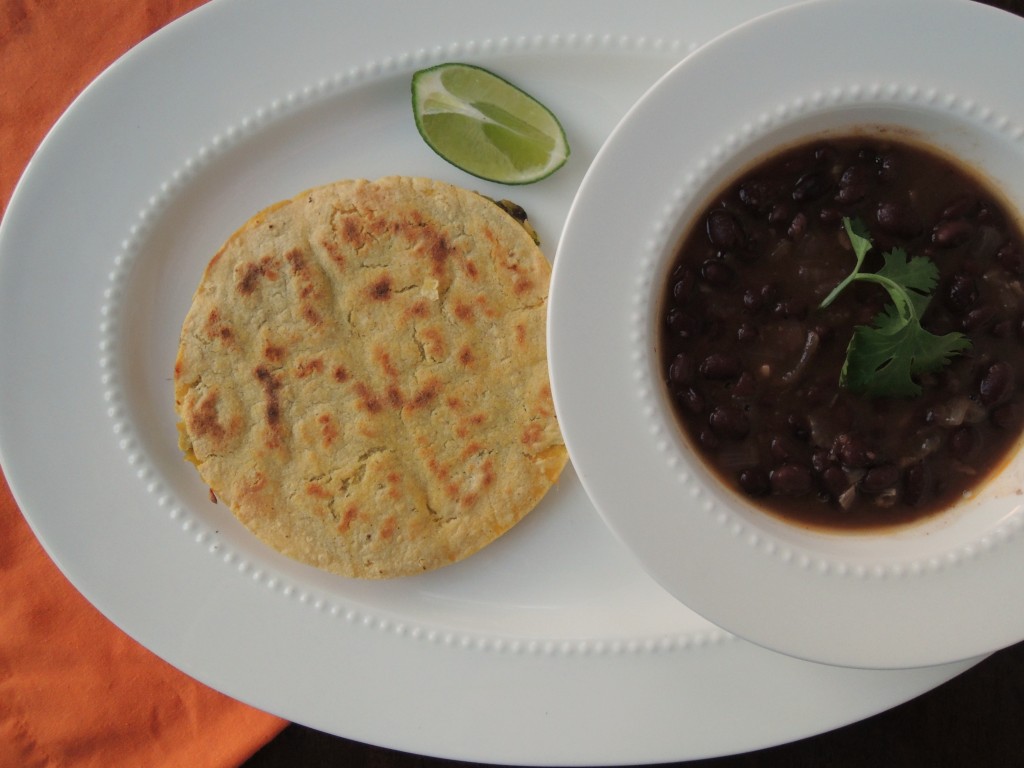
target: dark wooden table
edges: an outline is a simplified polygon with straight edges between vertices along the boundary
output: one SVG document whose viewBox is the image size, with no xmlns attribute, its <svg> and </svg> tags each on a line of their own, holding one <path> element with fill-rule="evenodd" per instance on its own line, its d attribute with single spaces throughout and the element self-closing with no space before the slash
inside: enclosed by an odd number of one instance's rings
<svg viewBox="0 0 1024 768">
<path fill-rule="evenodd" d="M 926 766 L 933 768 L 972 766 L 1024 766 L 1024 642 L 996 653 L 968 671 L 924 695 L 861 722 L 803 740 L 752 753 L 688 762 L 686 766 L 716 768 L 820 767 L 839 768 Z M 293 724 L 246 763 L 244 768 L 317 768 L 321 766 L 365 766 L 373 768 L 416 768 L 467 765 L 462 763 L 412 755 L 350 741 Z M 987 3 L 1024 16 L 1024 0 L 991 0 Z M 978 41 L 978 56 L 984 55 L 984 41 Z M 1024 610 L 1024 595 L 1021 606 L 1007 606 L 1007 610 Z M 1010 75 L 1024 79 L 1024 71 Z"/>
</svg>

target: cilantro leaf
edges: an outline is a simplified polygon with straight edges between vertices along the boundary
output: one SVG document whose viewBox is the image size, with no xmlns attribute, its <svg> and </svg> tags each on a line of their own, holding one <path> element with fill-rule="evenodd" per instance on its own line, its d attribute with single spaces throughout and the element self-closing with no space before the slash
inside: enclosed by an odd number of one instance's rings
<svg viewBox="0 0 1024 768">
<path fill-rule="evenodd" d="M 908 322 L 903 319 L 893 305 L 889 305 L 873 320 L 873 326 L 857 326 L 848 348 L 846 360 L 841 375 L 841 384 L 851 390 L 870 396 L 908 397 L 920 394 L 921 388 L 914 378 L 919 374 L 938 370 L 948 364 L 952 357 L 970 347 L 970 341 L 960 333 L 949 333 L 940 337 L 922 328 L 917 317 Z"/>
<path fill-rule="evenodd" d="M 895 249 L 883 255 L 884 265 L 875 273 L 860 272 L 865 256 L 873 246 L 861 222 L 843 219 L 856 259 L 855 269 L 821 303 L 820 308 L 825 308 L 853 281 L 873 282 L 884 288 L 892 300 L 874 320 L 872 326 L 857 326 L 847 349 L 847 353 L 839 383 L 852 391 L 874 397 L 889 396 L 893 397 L 916 396 L 922 391 L 914 376 L 941 369 L 956 355 L 970 347 L 970 341 L 962 334 L 954 332 L 940 337 L 922 328 L 921 320 L 931 300 L 931 294 L 938 282 L 938 269 L 929 259 L 922 257 L 909 258 L 903 249 Z"/>
</svg>

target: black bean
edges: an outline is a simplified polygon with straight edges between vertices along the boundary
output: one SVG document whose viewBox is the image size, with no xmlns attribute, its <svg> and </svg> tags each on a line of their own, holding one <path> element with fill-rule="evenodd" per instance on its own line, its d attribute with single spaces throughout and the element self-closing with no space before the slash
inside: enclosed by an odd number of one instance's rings
<svg viewBox="0 0 1024 768">
<path fill-rule="evenodd" d="M 998 406 L 991 411 L 990 418 L 993 424 L 997 427 L 1005 430 L 1018 429 L 1020 425 L 1022 412 L 1019 404 L 1015 402 L 1010 402 Z"/>
<path fill-rule="evenodd" d="M 781 463 L 790 462 L 795 459 L 797 454 L 792 439 L 784 435 L 774 435 L 769 442 L 769 449 L 771 454 L 775 461 Z"/>
<path fill-rule="evenodd" d="M 777 225 L 785 223 L 791 220 L 792 216 L 792 207 L 788 204 L 784 202 L 774 204 L 768 216 L 768 222 L 773 225 Z"/>
<path fill-rule="evenodd" d="M 940 217 L 945 220 L 953 220 L 968 217 L 976 211 L 978 204 L 977 198 L 969 194 L 964 194 L 947 203 L 943 209 Z"/>
<path fill-rule="evenodd" d="M 839 467 L 835 465 L 829 465 L 822 470 L 820 474 L 821 485 L 828 494 L 834 498 L 837 498 L 850 488 L 851 484 L 845 472 Z"/>
<path fill-rule="evenodd" d="M 791 434 L 796 438 L 805 442 L 810 438 L 811 432 L 810 420 L 806 414 L 802 413 L 792 413 L 787 416 L 786 422 Z"/>
<path fill-rule="evenodd" d="M 877 206 L 875 217 L 880 228 L 887 234 L 902 237 L 914 237 L 922 231 L 923 225 L 917 212 L 907 204 L 901 202 L 890 201 L 881 203 Z"/>
<path fill-rule="evenodd" d="M 667 322 L 669 326 L 680 338 L 687 339 L 696 337 L 703 331 L 704 324 L 696 315 L 678 308 L 671 308 L 667 315 Z"/>
<path fill-rule="evenodd" d="M 878 158 L 878 166 L 877 177 L 879 181 L 886 184 L 895 182 L 900 169 L 900 162 L 894 154 L 888 153 Z"/>
<path fill-rule="evenodd" d="M 776 317 L 782 319 L 801 319 L 805 317 L 807 313 L 807 305 L 803 302 L 788 300 L 784 300 L 775 304 L 772 310 L 772 314 Z"/>
<path fill-rule="evenodd" d="M 993 208 L 988 202 L 982 202 L 974 215 L 974 219 L 980 224 L 991 224 L 997 226 L 1001 225 L 1003 220 L 998 209 Z"/>
<path fill-rule="evenodd" d="M 696 279 L 692 270 L 687 269 L 683 271 L 674 284 L 672 289 L 673 297 L 677 300 L 685 300 L 690 296 L 696 283 Z"/>
<path fill-rule="evenodd" d="M 938 248 L 954 248 L 967 242 L 974 234 L 974 226 L 965 219 L 942 220 L 932 229 L 931 242 Z"/>
<path fill-rule="evenodd" d="M 843 216 L 842 212 L 838 208 L 832 207 L 824 207 L 819 211 L 819 215 L 818 217 L 821 222 L 829 224 L 839 222 Z"/>
<path fill-rule="evenodd" d="M 685 352 L 681 352 L 676 355 L 671 364 L 668 371 L 669 380 L 672 384 L 688 386 L 692 383 L 695 374 L 696 366 L 691 356 Z"/>
<path fill-rule="evenodd" d="M 989 333 L 992 337 L 1002 339 L 1009 338 L 1013 333 L 1013 322 L 1006 319 L 1002 319 L 993 323 L 989 331 Z"/>
<path fill-rule="evenodd" d="M 727 250 L 745 247 L 746 241 L 744 231 L 738 219 L 728 211 L 723 209 L 711 211 L 706 220 L 706 230 L 708 238 L 712 245 L 722 250 Z"/>
<path fill-rule="evenodd" d="M 808 222 L 806 215 L 801 211 L 792 219 L 788 228 L 787 233 L 790 238 L 797 240 L 801 238 L 806 233 Z"/>
<path fill-rule="evenodd" d="M 1024 273 L 1024 259 L 1015 245 L 1011 243 L 1006 243 L 999 248 L 995 255 L 995 259 L 1003 268 L 1014 276 L 1018 276 Z"/>
<path fill-rule="evenodd" d="M 1011 395 L 1014 387 L 1014 374 L 1012 366 L 1006 362 L 1000 361 L 989 366 L 983 374 L 978 387 L 981 401 L 984 405 L 989 406 L 1003 402 Z"/>
<path fill-rule="evenodd" d="M 807 467 L 796 464 L 784 464 L 770 472 L 770 480 L 772 489 L 776 494 L 788 496 L 800 496 L 805 495 L 813 489 L 813 482 L 811 472 Z"/>
<path fill-rule="evenodd" d="M 759 331 L 756 325 L 750 322 L 744 322 L 737 328 L 737 340 L 746 343 L 756 340 L 759 336 Z"/>
<path fill-rule="evenodd" d="M 751 496 L 758 497 L 767 495 L 771 490 L 771 484 L 768 472 L 759 466 L 754 468 L 746 468 L 740 471 L 738 478 L 739 485 L 744 492 Z"/>
<path fill-rule="evenodd" d="M 741 438 L 750 433 L 750 424 L 749 419 L 741 407 L 721 405 L 713 409 L 709 415 L 708 424 L 714 431 L 718 435 L 730 438 Z"/>
<path fill-rule="evenodd" d="M 741 202 L 749 208 L 759 211 L 767 210 L 773 203 L 778 192 L 774 185 L 764 180 L 748 180 L 739 185 L 738 196 Z"/>
<path fill-rule="evenodd" d="M 832 449 L 833 453 L 840 462 L 847 467 L 856 468 L 868 467 L 877 461 L 878 455 L 863 437 L 855 433 L 842 433 L 835 438 Z"/>
<path fill-rule="evenodd" d="M 868 191 L 868 176 L 866 168 L 860 165 L 854 165 L 845 169 L 839 180 L 839 189 L 835 197 L 838 202 L 845 204 L 849 204 L 857 202 L 865 197 Z"/>
<path fill-rule="evenodd" d="M 745 309 L 752 313 L 758 312 L 764 305 L 764 301 L 759 292 L 749 289 L 744 292 L 742 301 Z"/>
<path fill-rule="evenodd" d="M 976 430 L 972 427 L 968 426 L 962 426 L 955 429 L 951 434 L 949 440 L 950 448 L 955 456 L 962 461 L 967 460 L 973 455 L 978 445 L 978 438 Z"/>
<path fill-rule="evenodd" d="M 720 445 L 720 440 L 718 435 L 713 430 L 705 428 L 706 429 L 701 430 L 698 436 L 698 442 L 705 448 L 711 450 L 717 449 Z"/>
<path fill-rule="evenodd" d="M 918 506 L 928 498 L 928 472 L 922 463 L 916 463 L 907 468 L 904 472 L 902 498 L 904 503 L 910 506 Z"/>
<path fill-rule="evenodd" d="M 962 329 L 967 333 L 971 333 L 979 330 L 990 324 L 993 320 L 995 315 L 995 308 L 989 305 L 970 310 L 964 318 L 961 324 Z"/>
<path fill-rule="evenodd" d="M 811 457 L 811 466 L 814 471 L 820 474 L 825 472 L 826 469 L 837 466 L 827 450 L 819 448 L 813 451 Z"/>
<path fill-rule="evenodd" d="M 956 314 L 965 314 L 973 308 L 979 297 L 977 285 L 973 277 L 962 272 L 955 275 L 949 280 L 944 293 L 944 304 L 952 312 Z"/>
<path fill-rule="evenodd" d="M 709 259 L 702 263 L 700 271 L 701 277 L 705 282 L 716 287 L 722 287 L 727 286 L 733 282 L 734 278 L 734 273 L 731 267 L 730 267 L 722 261 L 715 259 Z"/>
<path fill-rule="evenodd" d="M 694 414 L 699 414 L 703 412 L 706 406 L 706 398 L 697 390 L 691 387 L 686 390 L 679 398 L 689 411 Z"/>
<path fill-rule="evenodd" d="M 837 150 L 832 144 L 826 144 L 814 149 L 814 159 L 819 163 L 830 164 L 834 162 L 837 156 Z"/>
<path fill-rule="evenodd" d="M 858 488 L 867 494 L 874 495 L 895 487 L 899 483 L 901 472 L 895 464 L 887 463 L 869 468 L 858 484 Z"/>
<path fill-rule="evenodd" d="M 754 377 L 748 372 L 744 371 L 737 379 L 732 389 L 732 396 L 737 399 L 749 399 L 755 396 L 757 391 L 756 383 Z"/>
<path fill-rule="evenodd" d="M 742 371 L 742 364 L 737 356 L 724 353 L 711 353 L 700 363 L 699 370 L 701 375 L 708 379 L 721 380 L 737 378 Z"/>
<path fill-rule="evenodd" d="M 819 199 L 831 190 L 831 183 L 827 175 L 821 171 L 811 171 L 799 177 L 791 193 L 792 200 L 799 202 L 807 202 Z"/>
</svg>

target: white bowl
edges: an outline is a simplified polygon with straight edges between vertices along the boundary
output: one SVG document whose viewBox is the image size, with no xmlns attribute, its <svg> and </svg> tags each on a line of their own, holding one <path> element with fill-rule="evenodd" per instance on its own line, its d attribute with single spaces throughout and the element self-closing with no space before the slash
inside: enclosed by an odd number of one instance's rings
<svg viewBox="0 0 1024 768">
<path fill-rule="evenodd" d="M 832 665 L 885 668 L 933 665 L 981 655 L 1024 639 L 1024 612 L 1017 608 L 1024 580 L 1024 459 L 1015 459 L 964 504 L 894 532 L 833 533 L 803 529 L 766 514 L 721 485 L 692 452 L 679 429 L 659 380 L 655 332 L 661 292 L 678 241 L 710 194 L 752 161 L 797 139 L 874 124 L 898 127 L 978 168 L 1018 210 L 1024 210 L 1024 104 L 1015 79 L 1024 64 L 1024 20 L 976 3 L 945 0 L 819 0 L 770 14 L 738 28 L 695 52 L 662 79 L 636 104 L 599 153 L 572 207 L 555 259 L 549 309 L 549 353 L 556 408 L 575 469 L 600 514 L 655 579 L 679 600 L 731 633 L 780 652 Z"/>
</svg>

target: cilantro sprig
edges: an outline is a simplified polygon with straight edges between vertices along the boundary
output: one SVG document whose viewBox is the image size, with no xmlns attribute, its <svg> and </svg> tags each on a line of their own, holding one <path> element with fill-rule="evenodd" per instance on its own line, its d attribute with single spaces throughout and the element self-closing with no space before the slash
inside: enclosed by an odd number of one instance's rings
<svg viewBox="0 0 1024 768">
<path fill-rule="evenodd" d="M 847 356 L 841 372 L 840 384 L 851 391 L 873 397 L 906 397 L 920 395 L 921 389 L 914 376 L 941 369 L 956 355 L 970 347 L 970 341 L 961 333 L 953 332 L 938 336 L 922 328 L 921 320 L 931 300 L 938 278 L 938 268 L 929 258 L 908 256 L 903 249 L 897 248 L 883 254 L 884 264 L 876 273 L 861 272 L 864 260 L 873 245 L 861 221 L 844 218 L 843 222 L 856 257 L 855 269 L 819 304 L 820 310 L 828 307 L 845 288 L 857 281 L 876 283 L 887 291 L 892 301 L 873 320 L 871 326 L 857 326 L 847 348 Z"/>
</svg>

